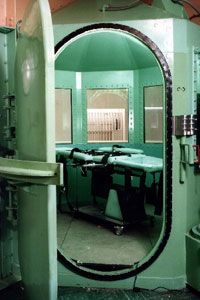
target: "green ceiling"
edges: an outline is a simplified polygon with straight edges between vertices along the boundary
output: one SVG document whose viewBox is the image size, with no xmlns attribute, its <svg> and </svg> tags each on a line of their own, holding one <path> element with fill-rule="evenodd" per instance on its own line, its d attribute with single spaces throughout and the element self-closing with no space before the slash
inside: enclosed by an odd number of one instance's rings
<svg viewBox="0 0 200 300">
<path fill-rule="evenodd" d="M 137 39 L 121 33 L 108 31 L 105 32 L 99 31 L 81 37 L 74 41 L 66 47 L 65 47 L 56 60 L 56 69 L 59 70 L 75 71 L 79 72 L 100 71 L 132 70 L 153 67 L 157 65 L 155 57 L 150 50 Z"/>
</svg>

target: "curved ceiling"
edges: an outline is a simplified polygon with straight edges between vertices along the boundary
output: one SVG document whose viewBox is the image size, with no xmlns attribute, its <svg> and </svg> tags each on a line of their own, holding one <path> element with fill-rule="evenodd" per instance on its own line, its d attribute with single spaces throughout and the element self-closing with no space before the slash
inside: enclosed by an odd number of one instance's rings
<svg viewBox="0 0 200 300">
<path fill-rule="evenodd" d="M 64 48 L 64 49 L 59 55 L 56 60 L 56 70 L 63 70 L 80 72 L 97 71 L 111 71 L 132 70 L 152 67 L 157 66 L 157 62 L 152 52 L 143 44 L 135 38 L 129 37 L 125 34 L 110 32 L 95 32 L 79 38 Z"/>
</svg>

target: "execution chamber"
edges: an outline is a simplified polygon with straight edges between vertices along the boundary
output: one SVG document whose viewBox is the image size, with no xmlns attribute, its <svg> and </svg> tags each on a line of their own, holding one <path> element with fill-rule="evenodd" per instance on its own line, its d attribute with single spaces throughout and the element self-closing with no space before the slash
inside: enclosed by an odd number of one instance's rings
<svg viewBox="0 0 200 300">
<path fill-rule="evenodd" d="M 200 291 L 200 267 L 199 256 L 200 234 L 199 220 L 200 204 L 200 135 L 199 126 L 200 104 L 200 35 L 199 26 L 188 19 L 184 5 L 188 5 L 194 14 L 191 19 L 198 18 L 198 8 L 187 1 L 154 1 L 148 4 L 143 1 L 116 0 L 108 1 L 70 1 L 67 6 L 51 14 L 48 1 L 40 0 L 31 0 L 22 20 L 15 27 L 3 25 L 0 29 L 0 67 L 1 71 L 0 84 L 0 205 L 1 283 L 2 287 L 21 279 L 28 299 L 57 299 L 57 286 L 131 289 L 135 287 L 150 289 L 161 287 L 173 290 L 184 288 L 187 284 L 196 290 Z"/>
</svg>

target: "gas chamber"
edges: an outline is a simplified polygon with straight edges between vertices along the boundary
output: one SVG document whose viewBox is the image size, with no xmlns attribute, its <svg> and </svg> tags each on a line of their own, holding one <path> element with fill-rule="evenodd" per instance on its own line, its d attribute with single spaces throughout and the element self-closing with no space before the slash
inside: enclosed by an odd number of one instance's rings
<svg viewBox="0 0 200 300">
<path fill-rule="evenodd" d="M 168 0 L 168 12 L 157 5 L 150 8 L 143 4 L 123 12 L 107 11 L 106 7 L 90 1 L 79 1 L 56 13 L 51 20 L 47 1 L 32 1 L 30 9 L 17 32 L 9 29 L 1 28 L 0 37 L 7 51 L 1 53 L 1 108 L 2 114 L 0 123 L 1 147 L 0 169 L 1 183 L 1 244 L 2 280 L 12 276 L 21 276 L 28 297 L 34 300 L 37 294 L 45 295 L 45 299 L 56 299 L 57 286 L 73 286 L 128 289 L 138 287 L 151 289 L 159 287 L 178 290 L 187 284 L 200 291 L 198 250 L 200 241 L 199 237 L 200 179 L 199 174 L 200 152 L 199 115 L 200 85 L 199 81 L 200 45 L 199 27 L 183 18 L 182 8 Z"/>
</svg>

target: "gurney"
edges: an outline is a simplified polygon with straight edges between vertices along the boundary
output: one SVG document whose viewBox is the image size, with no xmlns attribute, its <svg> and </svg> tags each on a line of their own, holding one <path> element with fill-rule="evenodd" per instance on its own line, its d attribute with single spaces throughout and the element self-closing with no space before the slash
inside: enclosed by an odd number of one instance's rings
<svg viewBox="0 0 200 300">
<path fill-rule="evenodd" d="M 157 173 L 162 174 L 163 166 L 163 160 L 160 158 L 144 155 L 141 149 L 110 147 L 102 147 L 95 150 L 86 150 L 82 151 L 76 148 L 72 149 L 73 148 L 62 149 L 57 151 L 57 158 L 59 161 L 59 157 L 63 157 L 74 167 L 80 167 L 83 176 L 87 176 L 88 171 L 92 172 L 91 188 L 92 194 L 92 203 L 91 205 L 76 207 L 76 213 L 80 216 L 92 221 L 101 223 L 112 226 L 116 234 L 119 235 L 123 232 L 124 227 L 145 220 L 147 216 L 144 208 L 145 190 L 145 184 L 147 172 L 153 174 L 153 176 Z M 114 184 L 112 178 L 112 174 L 121 174 L 124 178 L 124 185 Z M 106 202 L 105 210 L 103 212 L 96 204 L 96 197 L 104 198 Z M 139 186 L 137 190 L 132 187 L 132 182 L 135 177 L 139 178 Z"/>
</svg>

